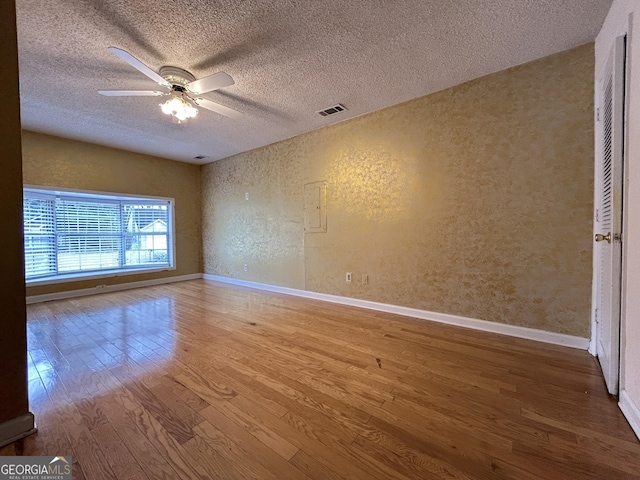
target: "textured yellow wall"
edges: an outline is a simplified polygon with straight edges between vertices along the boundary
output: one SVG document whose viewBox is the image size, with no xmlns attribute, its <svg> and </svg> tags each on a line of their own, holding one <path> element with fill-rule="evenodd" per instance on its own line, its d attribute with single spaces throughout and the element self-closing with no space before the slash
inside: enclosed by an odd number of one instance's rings
<svg viewBox="0 0 640 480">
<path fill-rule="evenodd" d="M 33 295 L 94 287 L 99 284 L 108 285 L 161 278 L 171 276 L 201 273 L 201 241 L 200 166 L 173 161 L 32 132 L 24 131 L 22 136 L 23 142 L 23 167 L 25 184 L 129 194 L 170 197 L 175 198 L 176 269 L 164 272 L 132 275 L 44 286 L 27 287 L 27 295 Z"/>
<path fill-rule="evenodd" d="M 279 285 L 587 337 L 589 333 L 591 282 L 591 231 L 593 176 L 593 45 L 587 45 L 463 84 L 456 87 L 202 167 L 204 272 Z M 303 234 L 303 185 L 326 179 L 328 233 Z M 347 270 L 355 274 L 352 284 L 344 282 Z M 369 275 L 369 285 L 360 285 L 362 273 Z"/>
<path fill-rule="evenodd" d="M 202 225 L 205 272 L 236 278 L 249 278 L 254 281 L 304 289 L 304 260 L 302 210 L 303 185 L 301 181 L 302 169 L 299 160 L 301 154 L 291 142 L 282 142 L 263 149 L 255 150 L 234 158 L 209 164 L 202 169 L 202 202 L 204 215 Z M 243 268 L 246 263 L 248 267 L 247 273 Z"/>
</svg>

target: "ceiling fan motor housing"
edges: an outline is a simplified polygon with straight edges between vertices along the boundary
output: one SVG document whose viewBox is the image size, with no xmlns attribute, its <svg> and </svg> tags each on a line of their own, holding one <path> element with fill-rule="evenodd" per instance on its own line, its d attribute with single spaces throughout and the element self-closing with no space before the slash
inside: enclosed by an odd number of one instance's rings
<svg viewBox="0 0 640 480">
<path fill-rule="evenodd" d="M 160 68 L 159 74 L 166 80 L 174 86 L 178 86 L 183 87 L 189 83 L 195 81 L 195 76 L 189 72 L 183 69 L 177 67 L 171 66 L 164 66 Z"/>
</svg>

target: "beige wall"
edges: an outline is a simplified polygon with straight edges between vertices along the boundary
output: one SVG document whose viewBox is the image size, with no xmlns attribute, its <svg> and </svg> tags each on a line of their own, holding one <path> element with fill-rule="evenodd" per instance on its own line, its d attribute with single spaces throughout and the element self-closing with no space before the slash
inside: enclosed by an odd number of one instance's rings
<svg viewBox="0 0 640 480">
<path fill-rule="evenodd" d="M 593 169 L 593 45 L 587 45 L 396 106 L 204 166 L 203 171 L 203 253 L 205 273 L 327 293 L 587 337 L 589 333 L 591 282 L 591 249 Z M 303 234 L 303 184 L 327 180 L 328 233 Z M 352 284 L 344 282 L 347 270 L 355 274 Z M 362 273 L 369 275 L 369 285 L 360 285 Z"/>
<path fill-rule="evenodd" d="M 8 433 L 3 425 L 28 413 L 26 321 L 23 256 L 22 223 L 22 198 L 20 116 L 18 81 L 18 70 L 15 13 L 15 5 L 13 1 L 2 1 L 0 5 L 0 76 L 3 80 L 3 110 L 0 116 L 0 157 L 2 161 L 2 175 L 0 175 L 0 217 L 3 225 L 0 240 L 0 306 L 2 313 L 0 324 L 0 446 L 17 432 Z M 25 426 L 24 430 L 34 427 L 32 421 L 30 426 Z"/>
<path fill-rule="evenodd" d="M 50 136 L 32 132 L 23 131 L 23 158 L 24 184 L 141 195 L 175 197 L 176 269 L 172 271 L 144 274 L 138 274 L 44 286 L 27 287 L 27 295 L 34 295 L 93 287 L 99 284 L 107 285 L 160 278 L 170 276 L 201 273 L 200 186 L 200 166 L 194 165 Z"/>
<path fill-rule="evenodd" d="M 204 214 L 202 222 L 204 271 L 230 277 L 249 278 L 255 281 L 304 289 L 304 253 L 302 223 L 302 166 L 299 160 L 302 154 L 293 142 L 282 142 L 263 149 L 255 150 L 234 158 L 213 163 L 202 168 L 202 206 Z M 246 274 L 243 269 L 245 263 L 249 269 Z M 247 192 L 250 200 L 245 200 Z"/>
</svg>

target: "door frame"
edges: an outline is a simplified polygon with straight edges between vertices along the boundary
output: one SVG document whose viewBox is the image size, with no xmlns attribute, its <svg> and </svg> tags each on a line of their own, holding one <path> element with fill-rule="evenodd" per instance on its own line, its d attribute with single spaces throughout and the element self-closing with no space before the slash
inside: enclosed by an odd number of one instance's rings
<svg viewBox="0 0 640 480">
<path fill-rule="evenodd" d="M 627 264 L 628 200 L 629 202 L 628 187 L 629 181 L 627 159 L 629 136 L 629 116 L 630 58 L 632 15 L 630 15 L 626 31 L 616 36 L 611 44 L 611 52 L 621 37 L 626 37 L 623 104 L 623 133 L 622 178 L 621 247 L 620 284 L 619 333 L 618 394 L 623 383 L 624 367 L 623 349 L 624 341 L 624 325 L 626 310 L 626 299 L 627 293 L 626 284 Z M 594 86 L 594 190 L 593 221 L 593 235 L 600 232 L 596 220 L 596 212 L 599 207 L 595 201 L 601 188 L 601 178 L 598 173 L 602 162 L 602 144 L 600 134 L 601 128 L 597 116 L 600 105 L 600 88 L 599 81 L 602 76 L 602 71 L 595 71 Z M 597 358 L 597 347 L 599 339 L 599 329 L 596 316 L 597 312 L 599 290 L 598 285 L 598 271 L 601 259 L 600 249 L 593 243 L 591 321 L 591 337 L 588 350 L 593 356 Z"/>
</svg>

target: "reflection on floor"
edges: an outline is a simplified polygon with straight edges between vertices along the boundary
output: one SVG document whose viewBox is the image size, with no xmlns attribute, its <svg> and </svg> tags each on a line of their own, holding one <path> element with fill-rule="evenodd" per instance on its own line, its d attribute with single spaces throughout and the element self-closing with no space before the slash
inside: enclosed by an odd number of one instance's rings
<svg viewBox="0 0 640 480">
<path fill-rule="evenodd" d="M 28 307 L 30 401 L 40 432 L 19 443 L 0 449 L 0 455 L 73 455 L 75 479 L 125 478 L 130 479 L 424 479 L 428 478 L 597 479 L 640 478 L 640 445 L 613 400 L 607 394 L 596 362 L 585 352 L 380 313 L 196 280 L 168 285 L 32 305 Z"/>
</svg>

